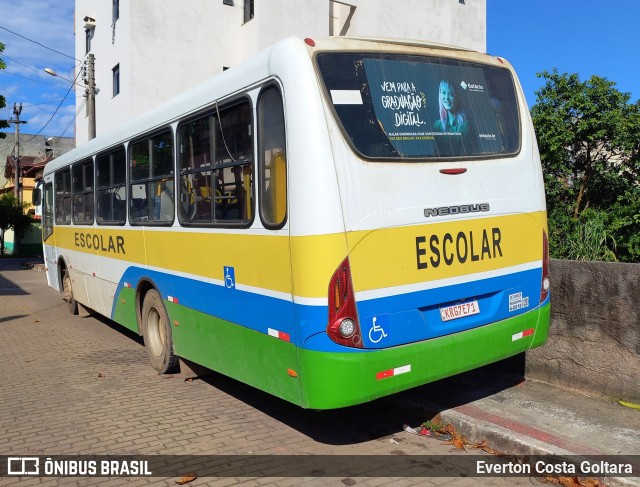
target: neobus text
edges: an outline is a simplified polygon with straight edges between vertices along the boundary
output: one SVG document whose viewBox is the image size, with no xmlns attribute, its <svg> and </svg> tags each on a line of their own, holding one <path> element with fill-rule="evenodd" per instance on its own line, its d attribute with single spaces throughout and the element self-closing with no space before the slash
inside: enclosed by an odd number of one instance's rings
<svg viewBox="0 0 640 487">
<path fill-rule="evenodd" d="M 479 204 L 462 205 L 434 208 L 428 208 L 424 209 L 424 216 L 427 217 L 452 215 L 490 211 L 490 203 L 483 203 Z"/>
<path fill-rule="evenodd" d="M 468 261 L 472 262 L 504 256 L 501 249 L 501 230 L 497 227 L 489 229 L 483 229 L 482 233 L 470 231 L 466 232 L 460 231 L 455 236 L 446 232 L 442 237 L 438 235 L 424 236 L 417 236 L 415 240 L 417 265 L 417 270 L 427 269 L 429 264 L 435 269 L 443 263 L 449 266 L 456 262 L 463 264 Z"/>
<path fill-rule="evenodd" d="M 108 239 L 102 235 L 75 232 L 75 246 L 77 247 L 91 249 L 111 253 L 126 254 L 124 246 L 124 236 L 109 236 Z"/>
</svg>

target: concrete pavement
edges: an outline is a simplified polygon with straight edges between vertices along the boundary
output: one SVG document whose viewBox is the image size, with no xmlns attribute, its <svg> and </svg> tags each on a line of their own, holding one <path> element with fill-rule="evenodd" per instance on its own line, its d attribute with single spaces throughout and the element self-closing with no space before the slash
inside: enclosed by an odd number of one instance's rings
<svg viewBox="0 0 640 487">
<path fill-rule="evenodd" d="M 46 286 L 45 274 L 25 267 L 25 260 L 0 258 L 0 355 L 4 358 L 0 380 L 0 455 L 75 455 L 98 454 L 157 455 L 263 455 L 293 458 L 308 455 L 423 455 L 442 456 L 443 468 L 460 469 L 455 459 L 482 453 L 467 446 L 466 452 L 441 441 L 403 432 L 404 422 L 415 427 L 438 414 L 442 423 L 450 423 L 472 443 L 486 439 L 491 448 L 510 454 L 538 454 L 635 455 L 635 473 L 640 469 L 640 410 L 626 408 L 611 400 L 592 398 L 540 383 L 498 373 L 495 367 L 463 375 L 354 408 L 319 413 L 303 410 L 217 374 L 189 382 L 178 376 L 158 376 L 149 365 L 141 339 L 103 318 L 71 316 L 58 294 Z M 287 477 L 280 469 L 267 466 L 257 477 L 200 477 L 188 485 L 437 485 L 530 485 L 538 480 L 503 477 L 478 477 L 470 470 L 465 477 Z M 20 485 L 176 485 L 174 478 L 42 478 L 19 478 Z M 639 480 L 608 475 L 607 485 L 640 485 Z M 0 478 L 0 485 L 14 485 L 18 478 Z"/>
</svg>

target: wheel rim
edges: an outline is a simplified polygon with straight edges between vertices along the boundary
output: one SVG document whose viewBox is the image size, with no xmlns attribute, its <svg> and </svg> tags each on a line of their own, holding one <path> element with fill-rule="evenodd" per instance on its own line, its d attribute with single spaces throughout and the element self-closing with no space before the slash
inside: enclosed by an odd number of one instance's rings
<svg viewBox="0 0 640 487">
<path fill-rule="evenodd" d="M 147 334 L 147 339 L 151 353 L 156 357 L 161 357 L 164 351 L 165 337 L 164 328 L 160 314 L 156 308 L 151 308 L 148 313 L 146 330 Z"/>
</svg>

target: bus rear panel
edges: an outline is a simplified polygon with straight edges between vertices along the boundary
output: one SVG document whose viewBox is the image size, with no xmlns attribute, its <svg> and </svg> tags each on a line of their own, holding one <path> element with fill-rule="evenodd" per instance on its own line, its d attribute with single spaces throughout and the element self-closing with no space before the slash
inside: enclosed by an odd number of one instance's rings
<svg viewBox="0 0 640 487">
<path fill-rule="evenodd" d="M 300 354 L 305 406 L 315 408 L 344 406 L 373 399 L 504 359 L 546 342 L 549 320 L 547 225 L 540 163 L 530 121 L 513 75 L 504 60 L 478 55 L 447 55 L 441 51 L 411 48 L 345 52 L 317 50 L 313 59 L 321 81 L 329 124 L 336 124 L 331 136 L 346 244 L 344 260 L 335 261 L 328 287 L 327 326 L 305 339 Z M 336 245 L 342 246 L 342 235 L 335 235 Z"/>
</svg>

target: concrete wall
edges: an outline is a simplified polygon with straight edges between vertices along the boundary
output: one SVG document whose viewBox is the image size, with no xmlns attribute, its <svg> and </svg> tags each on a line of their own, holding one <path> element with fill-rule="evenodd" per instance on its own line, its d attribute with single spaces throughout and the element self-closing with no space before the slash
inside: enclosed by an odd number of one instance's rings
<svg viewBox="0 0 640 487">
<path fill-rule="evenodd" d="M 549 340 L 543 347 L 527 352 L 526 359 L 526 376 L 532 378 L 585 392 L 601 394 L 640 403 L 640 264 L 627 264 L 552 260 L 550 269 L 552 281 L 552 313 Z"/>
</svg>

